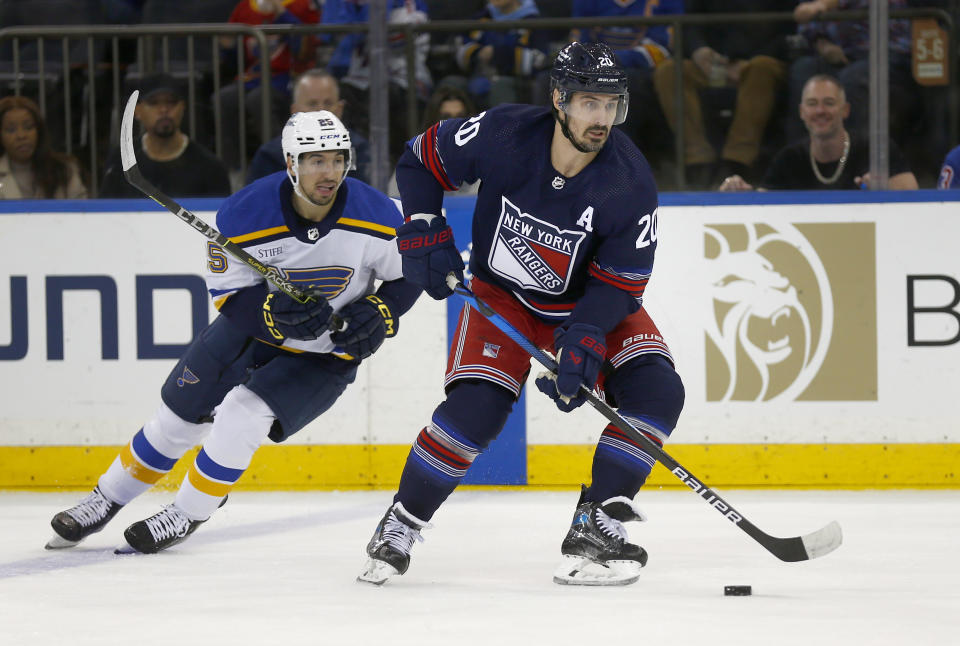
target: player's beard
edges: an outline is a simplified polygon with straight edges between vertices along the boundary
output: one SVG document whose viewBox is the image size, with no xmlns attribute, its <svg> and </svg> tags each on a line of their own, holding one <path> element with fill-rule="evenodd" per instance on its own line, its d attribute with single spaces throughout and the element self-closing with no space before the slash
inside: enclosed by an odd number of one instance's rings
<svg viewBox="0 0 960 646">
<path fill-rule="evenodd" d="M 583 152 L 596 152 L 602 149 L 609 137 L 609 128 L 602 126 L 592 126 L 584 129 L 582 136 L 578 142 L 579 146 L 576 146 Z M 598 141 L 590 138 L 588 133 L 591 131 L 602 131 L 603 135 Z"/>
<path fill-rule="evenodd" d="M 559 116 L 559 112 L 554 108 L 555 117 L 559 122 L 561 126 L 561 131 L 575 149 L 582 153 L 595 153 L 602 149 L 609 137 L 609 128 L 605 126 L 592 125 L 584 129 L 582 137 L 579 137 L 572 132 L 570 128 L 570 118 L 568 114 L 564 120 Z M 587 132 L 591 130 L 603 130 L 606 134 L 598 143 L 588 139 Z"/>
</svg>

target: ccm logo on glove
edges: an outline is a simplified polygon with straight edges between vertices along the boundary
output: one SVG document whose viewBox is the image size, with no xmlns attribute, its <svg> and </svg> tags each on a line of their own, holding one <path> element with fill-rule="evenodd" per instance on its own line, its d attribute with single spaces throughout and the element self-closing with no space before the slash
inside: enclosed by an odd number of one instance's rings
<svg viewBox="0 0 960 646">
<path fill-rule="evenodd" d="M 306 340 L 313 340 L 322 335 L 329 328 L 329 319 L 333 311 L 327 300 L 320 291 L 311 286 L 302 292 L 306 302 L 301 302 L 282 292 L 272 292 L 268 294 L 262 306 L 262 316 L 265 327 L 270 336 L 277 341 L 282 341 L 287 338 Z"/>
<path fill-rule="evenodd" d="M 384 323 L 386 337 L 393 337 L 396 333 L 396 329 L 395 320 L 391 311 L 384 301 L 377 296 L 371 294 L 366 297 L 366 300 L 373 304 L 382 318 Z"/>
<path fill-rule="evenodd" d="M 341 317 L 347 321 L 346 329 L 331 334 L 331 340 L 346 354 L 357 360 L 365 359 L 375 353 L 386 338 L 395 336 L 398 330 L 399 320 L 395 318 L 389 306 L 378 295 L 372 294 L 348 305 L 340 311 Z"/>
<path fill-rule="evenodd" d="M 277 295 L 274 293 L 269 293 L 262 307 L 263 313 L 264 323 L 270 335 L 277 340 L 282 341 L 284 337 L 276 328 L 272 313 L 273 298 Z"/>
</svg>

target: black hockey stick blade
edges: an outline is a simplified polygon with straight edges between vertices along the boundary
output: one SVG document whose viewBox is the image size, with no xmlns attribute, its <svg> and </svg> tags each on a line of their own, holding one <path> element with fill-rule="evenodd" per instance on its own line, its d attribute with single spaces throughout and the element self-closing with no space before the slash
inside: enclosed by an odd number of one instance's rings
<svg viewBox="0 0 960 646">
<path fill-rule="evenodd" d="M 120 142 L 122 166 L 126 180 L 146 196 L 165 208 L 239 260 L 250 267 L 283 292 L 299 302 L 305 303 L 311 300 L 301 289 L 283 275 L 274 267 L 262 263 L 207 223 L 163 193 L 143 176 L 138 167 L 133 141 L 133 122 L 139 91 L 135 90 L 130 97 L 124 111 L 121 122 Z M 343 330 L 346 322 L 334 313 L 330 318 L 330 328 L 335 331 Z"/>
<path fill-rule="evenodd" d="M 582 387 L 587 401 L 610 422 L 643 447 L 645 451 L 657 460 L 696 494 L 780 560 L 787 562 L 803 561 L 821 557 L 833 551 L 842 544 L 842 531 L 840 525 L 835 521 L 818 530 L 803 536 L 784 538 L 772 536 L 762 531 L 712 489 L 705 485 L 672 457 L 586 388 Z M 485 303 L 451 274 L 447 278 L 447 283 L 450 288 L 552 373 L 557 374 L 557 364 L 553 358 L 535 345 L 501 315 Z"/>
</svg>

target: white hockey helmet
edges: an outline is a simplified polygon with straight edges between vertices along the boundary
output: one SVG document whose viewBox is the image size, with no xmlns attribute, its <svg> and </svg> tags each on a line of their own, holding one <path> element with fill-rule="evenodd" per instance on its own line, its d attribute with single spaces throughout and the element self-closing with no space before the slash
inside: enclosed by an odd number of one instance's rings
<svg viewBox="0 0 960 646">
<path fill-rule="evenodd" d="M 287 165 L 287 171 L 296 192 L 305 199 L 309 199 L 302 193 L 299 183 L 298 168 L 300 157 L 303 153 L 340 150 L 345 151 L 346 161 L 342 182 L 348 171 L 356 168 L 354 155 L 349 132 L 337 116 L 328 111 L 316 111 L 312 112 L 298 112 L 291 115 L 282 131 L 281 142 L 285 161 L 292 159 L 293 163 Z"/>
</svg>

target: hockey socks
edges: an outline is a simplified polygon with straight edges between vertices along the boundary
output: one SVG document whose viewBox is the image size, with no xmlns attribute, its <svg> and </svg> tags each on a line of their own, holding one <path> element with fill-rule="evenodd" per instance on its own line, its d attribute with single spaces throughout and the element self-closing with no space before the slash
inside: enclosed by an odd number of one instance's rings
<svg viewBox="0 0 960 646">
<path fill-rule="evenodd" d="M 592 466 L 592 481 L 589 491 L 589 500 L 600 502 L 615 496 L 625 496 L 632 499 L 637 493 L 651 472 L 656 460 L 638 444 L 614 425 L 610 423 L 604 430 L 598 442 Z M 662 446 L 668 435 L 646 422 L 642 418 L 623 415 L 627 421 L 658 446 Z"/>
<path fill-rule="evenodd" d="M 241 384 L 230 391 L 218 408 L 212 431 L 185 477 L 175 500 L 175 505 L 192 520 L 206 520 L 217 508 L 248 467 L 254 454 L 267 435 L 275 419 L 273 412 L 261 398 Z"/>
<path fill-rule="evenodd" d="M 459 484 L 481 449 L 438 419 L 436 413 L 431 423 L 422 429 L 409 453 L 395 500 L 402 503 L 414 516 L 429 521 L 434 513 Z"/>
<path fill-rule="evenodd" d="M 405 509 L 418 518 L 428 522 L 435 512 L 458 485 L 475 459 L 501 430 L 512 408 L 514 397 L 513 393 L 501 387 L 485 381 L 455 383 L 444 402 L 439 405 L 432 416 L 431 423 L 421 430 L 408 456 L 395 501 L 402 502 Z"/>
<path fill-rule="evenodd" d="M 683 385 L 669 360 L 659 354 L 649 354 L 631 360 L 617 369 L 607 382 L 607 389 L 618 406 L 621 417 L 657 446 L 662 447 L 676 426 L 685 398 Z M 608 424 L 598 442 L 592 469 L 592 481 L 587 500 L 601 502 L 616 496 L 634 497 L 651 472 L 655 460 L 641 445 L 612 424 Z"/>
<path fill-rule="evenodd" d="M 156 413 L 121 451 L 109 468 L 99 479 L 99 488 L 107 498 L 123 506 L 150 488 L 173 468 L 176 463 L 188 449 L 201 442 L 210 429 L 211 424 L 193 424 L 182 419 L 163 403 Z"/>
</svg>

